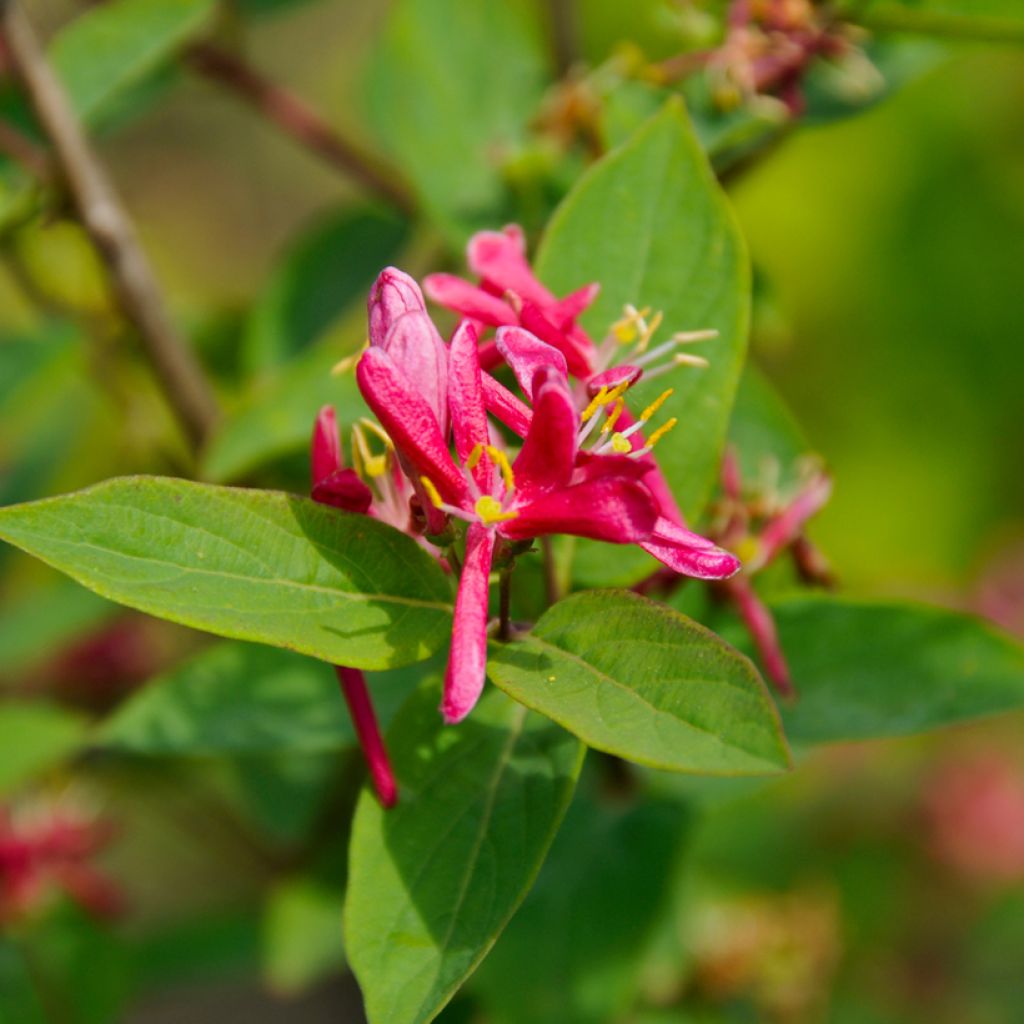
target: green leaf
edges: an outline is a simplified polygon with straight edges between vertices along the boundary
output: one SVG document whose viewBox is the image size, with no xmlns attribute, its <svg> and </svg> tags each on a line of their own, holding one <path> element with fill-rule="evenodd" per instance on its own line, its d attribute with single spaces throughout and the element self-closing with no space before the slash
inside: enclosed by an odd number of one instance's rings
<svg viewBox="0 0 1024 1024">
<path fill-rule="evenodd" d="M 259 381 L 241 403 L 223 422 L 203 454 L 203 475 L 217 483 L 238 480 L 276 458 L 308 449 L 317 412 L 326 403 L 334 406 L 343 425 L 366 413 L 366 408 L 358 391 L 353 372 L 332 376 L 331 369 L 345 354 L 331 338 L 299 355 L 279 374 Z"/>
<path fill-rule="evenodd" d="M 237 642 L 226 642 L 207 649 L 160 678 L 155 679 L 121 705 L 105 722 L 95 739 L 106 746 L 145 756 L 239 754 L 305 754 L 340 750 L 354 743 L 355 737 L 334 669 L 325 663 L 288 651 Z M 421 674 L 422 666 L 374 674 L 368 679 L 378 716 L 384 722 Z"/>
<path fill-rule="evenodd" d="M 290 879 L 275 887 L 269 898 L 263 924 L 264 972 L 268 983 L 274 991 L 286 996 L 299 994 L 324 977 L 340 970 L 345 962 L 341 928 L 342 896 L 340 890 L 311 878 L 299 877 Z"/>
<path fill-rule="evenodd" d="M 69 94 L 80 118 L 88 125 L 95 124 L 122 96 L 172 57 L 183 44 L 205 27 L 216 5 L 214 0 L 113 0 L 109 3 L 91 8 L 71 22 L 56 35 L 49 49 L 49 55 Z"/>
<path fill-rule="evenodd" d="M 493 645 L 488 675 L 513 698 L 557 721 L 594 748 L 664 770 L 726 775 L 770 774 L 789 767 L 789 755 L 775 708 L 752 663 L 708 630 L 663 605 L 630 592 L 580 592 L 549 608 L 526 638 L 503 646 Z"/>
<path fill-rule="evenodd" d="M 83 741 L 86 723 L 78 717 L 50 705 L 23 703 L 2 703 L 0 707 L 0 795 L 8 793 L 40 772 L 64 760 Z"/>
<path fill-rule="evenodd" d="M 800 698 L 783 712 L 787 731 L 794 743 L 807 744 L 905 735 L 1024 706 L 1024 646 L 983 621 L 955 612 L 910 603 L 858 601 L 819 595 L 806 595 L 772 603 L 782 645 Z"/>
<path fill-rule="evenodd" d="M 321 214 L 310 231 L 302 235 L 287 254 L 264 289 L 251 314 L 244 343 L 243 356 L 246 370 L 252 374 L 283 364 L 317 340 L 354 300 L 364 298 L 378 272 L 394 260 L 408 237 L 408 222 L 387 211 L 373 208 L 357 209 L 348 206 Z"/>
<path fill-rule="evenodd" d="M 652 801 L 636 804 L 579 795 L 573 803 L 533 889 L 471 984 L 494 1024 L 600 1024 L 621 1018 L 633 996 L 645 944 L 664 908 L 687 819 L 679 803 Z"/>
<path fill-rule="evenodd" d="M 289 648 L 332 663 L 364 668 L 386 668 L 422 659 L 445 643 L 450 627 L 449 586 L 439 566 L 409 537 L 368 517 L 345 514 L 301 498 L 276 492 L 224 488 L 159 477 L 131 477 L 108 481 L 78 493 L 0 509 L 0 536 L 107 598 L 154 615 L 223 636 Z"/>
<path fill-rule="evenodd" d="M 546 73 L 543 47 L 530 5 L 520 0 L 492 4 L 486 0 L 399 0 L 392 7 L 368 80 L 371 119 L 397 163 L 412 179 L 428 213 L 457 245 L 474 229 L 495 225 L 506 197 L 500 166 L 524 141 L 527 123 L 538 112 Z"/>
<path fill-rule="evenodd" d="M 641 408 L 669 385 L 676 390 L 659 414 L 659 423 L 677 415 L 680 426 L 658 446 L 658 459 L 688 519 L 697 519 L 714 484 L 746 345 L 750 290 L 750 278 L 745 248 L 735 221 L 679 102 L 670 102 L 623 146 L 609 154 L 586 173 L 554 215 L 536 259 L 539 276 L 560 295 L 594 280 L 601 283 L 601 293 L 585 315 L 585 325 L 597 339 L 604 336 L 627 302 L 664 311 L 664 337 L 675 331 L 715 328 L 720 336 L 699 348 L 712 364 L 705 370 L 683 367 L 650 383 L 642 381 L 631 393 L 633 407 Z"/>
<path fill-rule="evenodd" d="M 354 821 L 344 936 L 350 961 L 362 989 L 370 1024 L 422 1024 L 433 1019 L 489 950 L 532 884 L 568 805 L 582 761 L 583 747 L 572 736 L 489 688 L 469 719 L 454 729 L 444 725 L 437 709 L 439 694 L 435 686 L 421 688 L 400 713 L 387 737 L 401 791 L 398 806 L 385 812 L 369 792 L 362 793 Z"/>
</svg>

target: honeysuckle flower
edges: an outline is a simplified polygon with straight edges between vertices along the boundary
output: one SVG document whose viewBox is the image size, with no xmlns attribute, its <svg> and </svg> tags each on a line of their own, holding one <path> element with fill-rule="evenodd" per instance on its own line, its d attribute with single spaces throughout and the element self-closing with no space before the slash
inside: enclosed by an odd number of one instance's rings
<svg viewBox="0 0 1024 1024">
<path fill-rule="evenodd" d="M 659 512 L 649 536 L 639 541 L 640 546 L 677 573 L 703 579 L 723 579 L 739 570 L 739 559 L 712 542 L 686 529 L 670 492 L 650 456 L 654 448 L 676 423 L 671 417 L 644 438 L 643 432 L 672 392 L 669 388 L 634 418 L 625 406 L 625 395 L 641 374 L 632 367 L 623 367 L 589 380 L 583 394 L 592 396 L 579 414 L 576 465 L 590 467 L 590 473 L 615 466 L 618 473 L 627 473 L 642 481 L 654 498 Z M 567 362 L 561 353 L 520 328 L 498 328 L 495 345 L 512 370 L 525 394 L 532 398 L 535 376 L 542 367 L 558 376 L 569 390 Z M 500 393 L 494 380 L 484 391 L 490 408 L 516 433 L 520 425 L 531 422 L 521 414 L 506 419 L 493 396 Z M 602 424 L 599 418 L 601 412 L 607 413 Z"/>
<path fill-rule="evenodd" d="M 401 529 L 407 529 L 410 517 L 408 499 L 403 500 L 404 478 L 385 448 L 385 455 L 373 457 L 379 461 L 370 465 L 370 474 L 379 489 L 377 496 L 354 470 L 344 467 L 339 434 L 333 408 L 326 406 L 320 410 L 314 429 L 311 450 L 312 496 L 315 501 L 354 513 L 373 515 Z M 383 806 L 391 808 L 397 801 L 397 787 L 363 672 L 346 666 L 334 666 L 375 789 Z M 365 437 L 357 432 L 355 445 L 366 445 Z M 364 455 L 364 467 L 370 457 Z"/>
<path fill-rule="evenodd" d="M 117 887 L 94 867 L 90 860 L 110 842 L 112 831 L 106 824 L 59 806 L 32 805 L 13 809 L 0 806 L 0 926 L 17 922 L 42 909 L 54 895 L 62 892 L 96 917 L 105 918 L 114 916 L 122 909 L 123 899 Z"/>
<path fill-rule="evenodd" d="M 771 495 L 759 495 L 750 501 L 744 497 L 739 465 L 734 452 L 730 449 L 723 460 L 722 475 L 724 499 L 718 511 L 718 525 L 715 535 L 718 542 L 736 552 L 743 560 L 745 572 L 720 584 L 724 594 L 732 602 L 750 634 L 769 678 L 783 696 L 793 696 L 795 691 L 788 666 L 780 644 L 773 616 L 758 596 L 751 581 L 751 575 L 773 562 L 784 550 L 792 550 L 802 575 L 808 564 L 807 552 L 817 555 L 802 534 L 805 523 L 825 505 L 831 493 L 831 478 L 819 469 L 812 470 L 791 500 L 783 502 Z"/>
<path fill-rule="evenodd" d="M 538 365 L 529 385 L 532 407 L 521 451 L 511 462 L 489 429 L 475 324 L 464 320 L 454 334 L 449 351 L 449 397 L 456 461 L 449 452 L 447 439 L 428 402 L 385 349 L 372 346 L 363 354 L 356 371 L 360 391 L 408 465 L 415 470 L 436 509 L 468 524 L 465 553 L 456 603 L 451 649 L 441 709 L 447 722 L 460 721 L 473 707 L 484 684 L 488 583 L 497 543 L 524 541 L 547 534 L 564 533 L 618 543 L 641 542 L 650 537 L 658 520 L 657 504 L 632 465 L 618 459 L 599 464 L 578 465 L 580 418 L 565 372 L 549 365 Z"/>
</svg>

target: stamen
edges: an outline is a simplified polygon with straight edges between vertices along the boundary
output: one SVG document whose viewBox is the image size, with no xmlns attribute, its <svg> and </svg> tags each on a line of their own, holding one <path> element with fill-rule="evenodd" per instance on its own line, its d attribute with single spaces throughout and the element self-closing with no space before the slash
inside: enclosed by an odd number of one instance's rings
<svg viewBox="0 0 1024 1024">
<path fill-rule="evenodd" d="M 663 320 L 663 311 L 657 311 L 649 322 L 644 322 L 641 335 L 638 343 L 636 347 L 636 351 L 643 353 L 647 348 L 653 336 Z"/>
<path fill-rule="evenodd" d="M 361 417 L 359 422 L 379 438 L 383 442 L 387 449 L 392 450 L 394 447 L 393 443 L 386 431 L 377 422 L 365 417 Z"/>
<path fill-rule="evenodd" d="M 483 442 L 475 445 L 466 461 L 466 469 L 473 470 L 479 462 L 484 450 L 486 446 Z"/>
<path fill-rule="evenodd" d="M 436 508 L 441 509 L 445 503 L 436 487 L 427 476 L 421 474 L 420 481 L 431 502 Z"/>
<path fill-rule="evenodd" d="M 674 428 L 677 423 L 677 417 L 672 417 L 652 434 L 648 439 L 645 447 L 649 450 L 653 448 L 660 440 Z"/>
<path fill-rule="evenodd" d="M 626 436 L 621 433 L 617 432 L 612 435 L 611 442 L 611 450 L 619 454 L 629 454 L 632 450 L 632 445 Z"/>
<path fill-rule="evenodd" d="M 674 388 L 668 388 L 653 402 L 645 408 L 641 414 L 640 419 L 644 421 L 648 421 L 674 392 Z"/>
<path fill-rule="evenodd" d="M 491 445 L 487 445 L 486 450 L 491 459 L 500 471 L 507 491 L 512 491 L 515 487 L 515 481 L 513 471 L 508 459 L 504 452 Z"/>
<path fill-rule="evenodd" d="M 485 525 L 489 525 L 514 519 L 519 515 L 516 510 L 504 511 L 499 501 L 491 495 L 484 495 L 475 502 L 475 511 L 481 522 Z"/>
<path fill-rule="evenodd" d="M 345 374 L 352 369 L 359 360 L 370 344 L 369 338 L 366 338 L 358 350 L 350 355 L 342 359 L 332 367 L 330 372 L 332 376 L 337 376 Z"/>
<path fill-rule="evenodd" d="M 613 409 L 602 426 L 600 433 L 602 436 L 611 432 L 614 428 L 615 424 L 625 408 L 625 403 L 623 398 L 618 398 Z"/>
<path fill-rule="evenodd" d="M 672 335 L 672 341 L 677 344 L 686 345 L 708 340 L 713 340 L 719 336 L 719 331 L 716 329 L 702 329 L 691 331 L 677 332 Z"/>
<path fill-rule="evenodd" d="M 606 404 L 608 393 L 608 387 L 602 386 L 598 392 L 581 414 L 581 421 L 585 423 L 592 418 L 599 408 Z"/>
<path fill-rule="evenodd" d="M 676 365 L 687 365 L 702 368 L 706 368 L 710 366 L 710 361 L 706 358 L 701 356 L 685 353 L 677 353 L 673 358 L 672 362 Z"/>
</svg>

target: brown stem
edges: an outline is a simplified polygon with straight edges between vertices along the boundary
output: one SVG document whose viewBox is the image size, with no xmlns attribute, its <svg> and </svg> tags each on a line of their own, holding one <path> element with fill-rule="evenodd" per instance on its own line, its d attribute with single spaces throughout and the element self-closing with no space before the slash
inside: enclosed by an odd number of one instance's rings
<svg viewBox="0 0 1024 1024">
<path fill-rule="evenodd" d="M 575 0 L 549 0 L 548 4 L 551 32 L 551 44 L 558 78 L 564 77 L 577 61 L 579 48 L 576 17 Z"/>
<path fill-rule="evenodd" d="M 510 619 L 511 599 L 511 583 L 512 573 L 511 569 L 503 569 L 500 574 L 499 595 L 499 622 L 498 637 L 503 643 L 511 640 L 511 623 Z"/>
<path fill-rule="evenodd" d="M 45 56 L 19 0 L 5 0 L 2 10 L 2 24 L 9 57 L 24 87 L 40 123 L 52 143 L 57 167 L 66 181 L 82 221 L 109 270 L 118 304 L 126 319 L 134 325 L 166 397 L 195 449 L 209 434 L 219 415 L 214 396 L 195 356 L 174 327 L 149 264 L 111 182 L 86 137 L 62 85 Z"/>
<path fill-rule="evenodd" d="M 410 195 L 377 160 L 343 137 L 299 97 L 285 88 L 267 79 L 236 56 L 206 43 L 191 46 L 186 55 L 187 62 L 199 73 L 231 91 L 292 139 L 368 189 L 407 214 L 415 213 L 415 203 Z"/>
</svg>

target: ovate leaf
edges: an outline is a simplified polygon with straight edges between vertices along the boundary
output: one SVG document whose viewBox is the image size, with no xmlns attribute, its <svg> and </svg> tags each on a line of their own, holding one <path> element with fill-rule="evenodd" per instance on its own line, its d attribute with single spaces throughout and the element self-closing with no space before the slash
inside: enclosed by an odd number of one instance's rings
<svg viewBox="0 0 1024 1024">
<path fill-rule="evenodd" d="M 582 592 L 556 604 L 543 615 L 529 636 L 504 646 L 494 645 L 488 667 L 489 676 L 511 697 L 557 721 L 593 747 L 639 763 L 668 770 L 723 775 L 768 774 L 787 769 L 790 758 L 775 707 L 750 661 L 708 630 L 663 605 L 628 592 Z"/>
<path fill-rule="evenodd" d="M 392 5 L 370 76 L 369 93 L 372 120 L 389 150 L 414 183 L 428 212 L 455 242 L 461 242 L 471 230 L 496 224 L 505 197 L 500 166 L 523 143 L 528 123 L 537 112 L 544 84 L 544 48 L 529 4 L 516 0 L 494 3 L 484 0 L 400 0 Z"/>
<path fill-rule="evenodd" d="M 795 743 L 805 744 L 906 735 L 1024 706 L 1024 645 L 981 620 L 955 612 L 908 603 L 858 601 L 819 595 L 806 595 L 772 603 L 780 638 L 800 697 L 784 712 L 787 733 Z"/>
<path fill-rule="evenodd" d="M 223 488 L 158 477 L 133 477 L 112 480 L 70 495 L 0 509 L 0 537 L 47 562 L 104 597 L 163 618 L 228 637 L 282 646 L 328 661 L 365 668 L 384 668 L 423 659 L 443 643 L 450 627 L 449 586 L 437 564 L 409 537 L 368 517 L 348 515 L 301 498 L 276 492 Z"/>
<path fill-rule="evenodd" d="M 444 725 L 438 710 L 438 688 L 428 686 L 416 694 L 398 716 L 387 738 L 401 790 L 398 806 L 385 812 L 369 792 L 362 793 L 354 822 L 345 921 L 346 950 L 362 989 L 370 1024 L 422 1024 L 433 1019 L 486 954 L 531 886 L 570 800 L 582 760 L 583 748 L 572 736 L 492 689 L 486 693 L 470 717 L 456 728 Z"/>
<path fill-rule="evenodd" d="M 687 821 L 680 804 L 662 800 L 633 803 L 612 799 L 583 798 L 582 792 L 573 804 L 535 886 L 471 984 L 494 1024 L 599 1024 L 621 1018 L 635 991 L 645 945 L 664 910 Z"/>
<path fill-rule="evenodd" d="M 60 75 L 81 119 L 88 124 L 96 123 L 121 96 L 172 57 L 180 46 L 205 26 L 216 5 L 214 0 L 113 0 L 88 10 L 63 28 L 53 40 L 49 53 L 56 70 Z"/>
<path fill-rule="evenodd" d="M 554 215 L 538 255 L 537 270 L 544 281 L 560 295 L 594 280 L 601 283 L 601 292 L 583 320 L 594 337 L 602 339 L 627 303 L 664 311 L 664 337 L 675 331 L 714 328 L 720 335 L 699 348 L 712 364 L 704 370 L 684 366 L 650 383 L 642 381 L 631 393 L 631 407 L 640 409 L 669 385 L 676 390 L 661 410 L 659 422 L 676 415 L 680 426 L 657 447 L 658 459 L 686 515 L 695 519 L 709 496 L 716 475 L 746 344 L 750 287 L 749 269 L 743 241 L 725 198 L 692 131 L 682 106 L 673 100 L 626 143 L 597 163 L 579 182 Z"/>
</svg>

